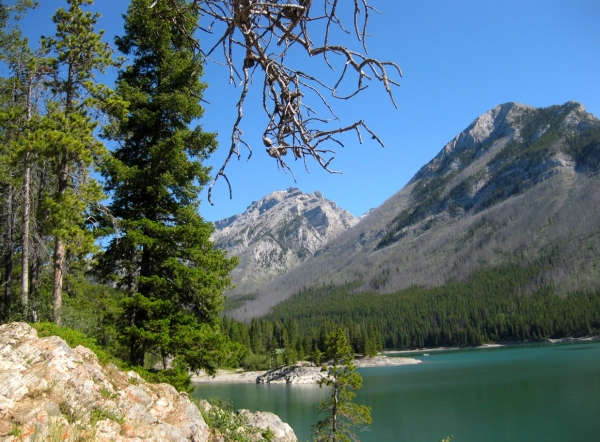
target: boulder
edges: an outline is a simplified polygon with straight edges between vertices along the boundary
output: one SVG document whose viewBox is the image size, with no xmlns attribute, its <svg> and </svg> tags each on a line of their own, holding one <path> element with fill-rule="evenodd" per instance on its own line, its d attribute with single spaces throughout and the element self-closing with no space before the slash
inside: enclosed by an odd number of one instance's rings
<svg viewBox="0 0 600 442">
<path fill-rule="evenodd" d="M 259 442 L 265 440 L 265 436 L 267 432 L 271 433 L 268 440 L 272 442 L 297 442 L 298 440 L 293 430 L 290 425 L 284 422 L 275 414 L 268 412 L 252 412 L 246 409 L 240 409 L 235 414 L 232 410 L 224 409 L 211 405 L 207 400 L 200 400 L 199 403 L 203 409 L 208 420 L 212 417 L 222 422 L 223 413 L 230 414 L 231 418 L 230 423 L 223 426 L 225 428 L 213 428 L 210 442 L 222 442 L 239 438 L 253 442 Z"/>
<path fill-rule="evenodd" d="M 277 384 L 281 383 L 290 384 L 311 384 L 318 383 L 322 378 L 326 376 L 326 372 L 322 371 L 320 367 L 301 365 L 303 366 L 287 366 L 274 369 L 267 372 L 262 375 L 257 377 L 256 383 L 261 384 Z"/>
<path fill-rule="evenodd" d="M 270 429 L 273 434 L 273 442 L 297 442 L 298 440 L 293 430 L 289 424 L 282 422 L 278 415 L 268 412 L 251 412 L 245 409 L 238 410 L 238 414 L 247 418 L 248 425 L 265 430 Z"/>
</svg>

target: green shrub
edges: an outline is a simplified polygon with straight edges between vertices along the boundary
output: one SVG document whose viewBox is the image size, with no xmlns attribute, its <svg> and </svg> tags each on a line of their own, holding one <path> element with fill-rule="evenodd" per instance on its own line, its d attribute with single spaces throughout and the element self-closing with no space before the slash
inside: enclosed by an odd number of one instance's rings
<svg viewBox="0 0 600 442">
<path fill-rule="evenodd" d="M 269 368 L 270 357 L 267 355 L 260 355 L 252 353 L 247 353 L 242 362 L 242 365 L 246 371 L 255 371 L 268 370 Z"/>
<path fill-rule="evenodd" d="M 122 368 L 127 364 L 112 355 L 104 349 L 96 344 L 96 340 L 79 331 L 64 327 L 60 327 L 54 323 L 46 322 L 37 323 L 31 324 L 32 327 L 37 330 L 39 337 L 57 336 L 65 340 L 70 347 L 74 348 L 81 345 L 93 351 L 97 356 L 101 364 L 105 365 L 109 363 L 114 363 L 118 368 Z"/>
</svg>

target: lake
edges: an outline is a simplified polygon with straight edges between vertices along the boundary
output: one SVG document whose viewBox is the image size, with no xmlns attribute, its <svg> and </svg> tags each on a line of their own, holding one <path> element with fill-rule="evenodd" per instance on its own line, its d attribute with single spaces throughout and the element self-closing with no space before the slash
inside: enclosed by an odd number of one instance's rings
<svg viewBox="0 0 600 442">
<path fill-rule="evenodd" d="M 429 352 L 429 357 L 418 354 L 409 355 L 422 360 L 422 364 L 359 369 L 363 379 L 363 388 L 357 392 L 356 403 L 371 405 L 373 422 L 368 431 L 358 433 L 362 442 L 388 441 L 435 442 L 453 434 L 453 442 L 507 441 L 516 442 L 600 441 L 600 341 L 584 341 L 572 343 L 529 345 Z M 243 408 L 274 412 L 292 426 L 300 441 L 310 440 L 311 424 L 319 420 L 314 407 L 328 392 L 315 385 L 268 385 L 203 383 L 196 389 L 195 396 L 203 398 L 218 396 L 232 401 L 235 409 Z"/>
</svg>

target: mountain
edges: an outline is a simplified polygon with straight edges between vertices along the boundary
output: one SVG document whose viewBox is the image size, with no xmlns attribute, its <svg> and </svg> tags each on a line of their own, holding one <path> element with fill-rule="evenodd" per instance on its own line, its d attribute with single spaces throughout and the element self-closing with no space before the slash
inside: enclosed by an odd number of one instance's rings
<svg viewBox="0 0 600 442">
<path fill-rule="evenodd" d="M 507 263 L 526 265 L 541 259 L 551 263 L 522 289 L 524 293 L 544 284 L 552 284 L 557 294 L 600 288 L 600 121 L 575 102 L 568 102 L 563 105 L 539 109 L 513 102 L 499 105 L 479 117 L 441 149 L 438 155 L 422 168 L 405 187 L 379 207 L 369 212 L 357 225 L 328 242 L 324 249 L 298 267 L 262 288 L 240 308 L 229 313 L 233 318 L 246 319 L 267 313 L 269 309 L 305 287 L 355 283 L 354 293 L 366 292 L 391 293 L 414 286 L 433 287 L 468 278 L 476 270 L 493 268 Z"/>
<path fill-rule="evenodd" d="M 232 273 L 232 278 L 237 287 L 226 294 L 229 296 L 254 293 L 259 287 L 294 268 L 319 251 L 328 241 L 357 223 L 358 219 L 347 211 L 338 207 L 334 202 L 327 200 L 318 190 L 313 194 L 307 194 L 296 188 L 290 188 L 284 191 L 276 191 L 258 201 L 253 202 L 243 213 L 214 223 L 216 229 L 211 238 L 215 246 L 239 257 L 240 263 Z"/>
</svg>

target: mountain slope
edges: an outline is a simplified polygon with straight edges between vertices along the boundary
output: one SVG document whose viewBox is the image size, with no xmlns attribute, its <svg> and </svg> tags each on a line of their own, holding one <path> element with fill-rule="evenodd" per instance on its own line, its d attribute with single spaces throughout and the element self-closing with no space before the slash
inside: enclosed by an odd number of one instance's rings
<svg viewBox="0 0 600 442">
<path fill-rule="evenodd" d="M 539 284 L 553 283 L 558 293 L 597 287 L 600 283 L 600 181 L 598 172 L 600 161 L 600 121 L 574 101 L 563 105 L 540 109 L 513 103 L 500 105 L 485 113 L 447 144 L 433 160 L 423 167 L 403 189 L 365 217 L 359 224 L 330 241 L 323 251 L 297 268 L 263 288 L 241 308 L 231 313 L 235 318 L 247 318 L 264 314 L 273 306 L 306 286 L 324 283 L 340 284 L 358 280 L 362 281 L 359 291 L 371 290 L 387 293 L 413 286 L 438 286 L 452 280 L 462 280 L 477 269 L 491 267 L 507 262 L 529 263 L 544 254 L 553 254 L 553 266 L 540 277 Z"/>
<path fill-rule="evenodd" d="M 338 207 L 335 203 L 324 198 L 321 193 L 307 194 L 293 187 L 285 191 L 277 191 L 250 205 L 244 213 L 216 222 L 216 229 L 211 238 L 217 248 L 223 249 L 240 258 L 240 265 L 231 273 L 236 288 L 227 293 L 228 296 L 252 293 L 266 283 L 287 272 L 315 254 L 328 241 L 357 223 L 358 219 L 345 210 Z"/>
</svg>

